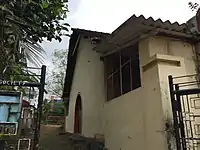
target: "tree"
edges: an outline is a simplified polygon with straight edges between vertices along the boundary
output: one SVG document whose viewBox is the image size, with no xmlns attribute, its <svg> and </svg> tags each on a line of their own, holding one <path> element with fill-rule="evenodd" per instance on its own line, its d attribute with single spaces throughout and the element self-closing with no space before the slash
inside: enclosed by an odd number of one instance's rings
<svg viewBox="0 0 200 150">
<path fill-rule="evenodd" d="M 67 50 L 63 50 L 65 49 L 61 50 L 55 50 L 52 55 L 52 58 L 53 68 L 50 74 L 48 75 L 51 76 L 47 79 L 47 83 L 49 92 L 53 94 L 61 97 L 62 93 L 63 93 L 64 85 L 65 74 L 67 65 Z"/>
<path fill-rule="evenodd" d="M 63 116 L 65 112 L 65 109 L 64 102 L 55 102 L 52 108 L 52 112 L 51 110 L 50 113 L 52 116 Z"/>
<path fill-rule="evenodd" d="M 42 106 L 43 104 L 42 109 L 42 121 L 45 122 L 46 122 L 51 109 L 51 105 L 46 98 L 45 101 L 44 99 Z"/>
<path fill-rule="evenodd" d="M 190 9 L 193 11 L 198 9 L 199 5 L 200 4 L 196 3 L 189 2 L 188 4 Z"/>
<path fill-rule="evenodd" d="M 67 6 L 67 0 L 39 0 L 41 1 L 35 0 L 5 0 L 0 2 L 0 58 L 1 56 L 0 63 L 0 72 L 6 71 L 9 72 L 11 71 L 6 67 L 12 65 L 21 64 L 17 66 L 27 66 L 27 60 L 36 65 L 41 64 L 42 54 L 44 51 L 38 43 L 38 42 L 42 42 L 44 38 L 50 41 L 53 39 L 60 41 L 62 36 L 67 34 L 63 31 L 68 31 L 68 24 L 60 22 L 65 19 L 68 11 Z"/>
</svg>

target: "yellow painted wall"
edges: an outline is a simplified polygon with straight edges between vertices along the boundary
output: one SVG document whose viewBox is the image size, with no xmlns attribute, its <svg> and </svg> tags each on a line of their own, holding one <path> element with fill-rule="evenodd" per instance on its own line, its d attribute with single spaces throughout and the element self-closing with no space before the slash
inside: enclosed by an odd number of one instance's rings
<svg viewBox="0 0 200 150">
<path fill-rule="evenodd" d="M 83 122 L 82 131 L 85 136 L 92 136 L 96 133 L 101 133 L 105 135 L 106 144 L 109 150 L 167 150 L 167 142 L 165 129 L 166 117 L 171 116 L 171 107 L 168 88 L 168 75 L 179 75 L 195 73 L 195 67 L 193 59 L 193 47 L 189 44 L 172 39 L 161 37 L 152 37 L 139 42 L 141 78 L 142 86 L 135 90 L 125 94 L 108 102 L 105 99 L 106 96 L 104 80 L 104 66 L 102 61 L 100 61 L 100 55 L 92 50 L 92 46 L 87 39 L 81 39 L 73 81 L 72 88 L 70 95 L 69 115 L 67 119 L 67 131 L 73 132 L 74 117 L 74 113 L 76 98 L 79 91 L 82 98 L 83 108 Z"/>
</svg>

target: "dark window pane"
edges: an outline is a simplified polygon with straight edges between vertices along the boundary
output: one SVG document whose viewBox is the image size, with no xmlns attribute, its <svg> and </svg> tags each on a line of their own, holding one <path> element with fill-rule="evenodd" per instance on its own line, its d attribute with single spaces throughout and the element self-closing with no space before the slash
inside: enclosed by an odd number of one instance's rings
<svg viewBox="0 0 200 150">
<path fill-rule="evenodd" d="M 121 95 L 121 91 L 120 82 L 120 71 L 119 71 L 113 75 L 113 81 L 114 93 L 114 97 L 117 97 Z"/>
<path fill-rule="evenodd" d="M 119 53 L 115 53 L 111 55 L 106 58 L 106 63 L 107 85 L 107 96 L 108 100 L 110 100 L 118 96 L 120 96 L 121 92 L 120 87 L 120 57 Z"/>
<path fill-rule="evenodd" d="M 112 99 L 114 94 L 113 91 L 113 77 L 112 77 L 108 79 L 107 80 L 107 99 L 110 100 Z"/>
<path fill-rule="evenodd" d="M 122 69 L 122 93 L 124 94 L 130 91 L 131 91 L 131 84 L 130 69 L 130 63 L 126 64 Z"/>
<path fill-rule="evenodd" d="M 113 73 L 113 56 L 111 55 L 107 57 L 106 60 L 106 69 L 107 77 Z"/>
<path fill-rule="evenodd" d="M 127 63 L 128 59 L 129 61 L 132 55 L 131 52 L 132 54 L 133 50 L 131 47 L 127 47 L 129 48 L 125 48 L 125 49 L 121 51 L 121 62 L 122 66 Z"/>
<path fill-rule="evenodd" d="M 133 59 L 131 62 L 132 76 L 132 90 L 133 90 L 141 86 L 140 70 L 139 65 L 139 59 Z"/>
<path fill-rule="evenodd" d="M 118 69 L 119 71 L 120 65 L 120 56 L 118 52 L 111 55 L 113 56 L 112 60 L 113 68 L 113 73 L 117 71 Z"/>
</svg>

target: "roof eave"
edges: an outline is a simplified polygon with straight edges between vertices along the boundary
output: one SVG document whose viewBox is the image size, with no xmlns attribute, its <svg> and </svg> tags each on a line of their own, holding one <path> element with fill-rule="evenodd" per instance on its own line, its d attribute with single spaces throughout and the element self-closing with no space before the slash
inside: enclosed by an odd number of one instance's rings
<svg viewBox="0 0 200 150">
<path fill-rule="evenodd" d="M 173 31 L 168 30 L 164 29 L 156 29 L 154 30 L 147 32 L 149 33 L 144 33 L 134 37 L 133 39 L 129 41 L 124 43 L 125 44 L 115 46 L 116 44 L 116 42 L 113 46 L 113 48 L 112 50 L 110 46 L 111 44 L 112 43 L 107 43 L 107 46 L 105 43 L 104 48 L 104 50 L 102 49 L 101 51 L 107 51 L 104 55 L 103 57 L 107 56 L 120 50 L 131 45 L 132 45 L 137 42 L 144 39 L 154 36 L 158 35 L 168 37 L 175 38 L 189 42 L 194 43 L 198 42 L 199 40 L 200 39 L 195 36 L 191 34 L 189 34 Z M 109 48 L 109 52 L 108 50 Z"/>
<path fill-rule="evenodd" d="M 75 48 L 78 48 L 75 46 L 77 42 L 78 39 L 79 41 L 79 34 L 75 31 L 73 29 L 73 32 L 70 39 L 69 43 L 69 47 L 68 58 L 67 67 L 66 71 L 65 80 L 63 92 L 62 98 L 65 98 L 69 96 L 69 93 L 71 85 L 73 73 L 73 69 L 74 71 L 73 66 L 76 64 L 74 64 L 76 57 L 76 52 Z"/>
</svg>

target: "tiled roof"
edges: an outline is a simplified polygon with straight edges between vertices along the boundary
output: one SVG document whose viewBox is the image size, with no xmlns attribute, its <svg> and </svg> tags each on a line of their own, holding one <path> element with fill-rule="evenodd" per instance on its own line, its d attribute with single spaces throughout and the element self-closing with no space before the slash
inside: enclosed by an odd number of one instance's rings
<svg viewBox="0 0 200 150">
<path fill-rule="evenodd" d="M 178 22 L 172 23 L 168 20 L 164 22 L 160 19 L 154 20 L 152 17 L 146 18 L 142 15 L 139 16 L 133 15 L 115 30 L 112 32 L 111 36 L 109 36 L 103 41 L 105 42 L 95 48 L 96 51 L 99 51 L 105 54 L 105 53 L 109 53 L 115 49 L 120 49 L 121 45 L 125 46 L 129 45 L 126 43 L 133 43 L 133 41 L 135 41 L 139 40 L 142 35 L 148 35 L 152 34 L 153 37 L 153 35 L 157 35 L 162 33 L 163 36 L 168 36 L 176 38 L 183 37 L 189 39 L 191 39 L 192 35 L 188 34 L 187 31 L 187 24 L 179 24 Z"/>
<path fill-rule="evenodd" d="M 164 22 L 160 19 L 154 20 L 152 17 L 146 18 L 142 15 L 138 16 L 138 18 L 135 14 L 133 15 L 127 20 L 122 24 L 115 30 L 111 33 L 114 34 L 115 34 L 121 30 L 122 28 L 128 24 L 130 25 L 130 24 L 134 22 L 136 23 L 137 21 L 137 24 L 141 24 L 154 27 L 159 28 L 161 28 L 174 31 L 180 32 L 184 32 L 184 31 L 186 28 L 186 24 L 184 23 L 185 24 L 180 24 L 177 22 L 172 23 L 168 20 Z"/>
</svg>

